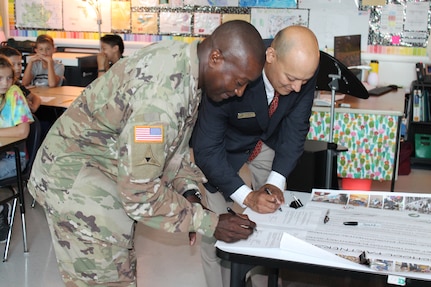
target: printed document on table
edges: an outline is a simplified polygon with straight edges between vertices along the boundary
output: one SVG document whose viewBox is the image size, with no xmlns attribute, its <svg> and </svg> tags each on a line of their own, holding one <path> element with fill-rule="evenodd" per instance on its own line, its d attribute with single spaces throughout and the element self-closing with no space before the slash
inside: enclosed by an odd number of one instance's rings
<svg viewBox="0 0 431 287">
<path fill-rule="evenodd" d="M 311 201 L 307 203 L 306 209 L 321 210 L 330 210 L 330 220 L 325 224 L 321 224 L 314 230 L 308 231 L 304 239 L 311 244 L 344 258 L 357 262 L 361 253 L 365 251 L 366 256 L 370 261 L 370 268 L 377 271 L 407 274 L 411 277 L 416 276 L 431 279 L 431 218 L 431 195 L 425 194 L 382 192 L 348 191 L 336 190 L 313 190 Z"/>
<path fill-rule="evenodd" d="M 372 271 L 431 280 L 431 194 L 423 194 L 387 192 L 349 191 L 340 190 L 314 189 L 310 196 L 310 201 L 303 207 L 296 209 L 283 206 L 281 211 L 277 211 L 271 214 L 262 214 L 246 209 L 244 213 L 248 215 L 250 219 L 257 223 L 257 231 L 247 240 L 243 240 L 233 244 L 217 243 L 219 247 L 245 251 L 253 254 L 253 248 L 257 256 L 261 253 L 272 258 L 279 258 L 285 256 L 290 260 L 297 257 L 300 262 L 302 257 L 317 263 L 314 258 L 326 256 L 321 253 L 312 251 L 303 244 L 311 245 L 336 258 L 356 264 L 360 270 L 365 267 Z M 359 264 L 359 256 L 364 253 L 370 264 L 367 266 Z M 333 266 L 339 263 L 328 258 L 326 265 Z M 277 255 L 272 250 L 277 250 L 282 255 Z M 330 219 L 324 224 L 325 215 Z M 318 262 L 324 262 L 323 258 L 319 258 Z M 286 253 L 280 252 L 280 250 L 289 251 Z"/>
</svg>

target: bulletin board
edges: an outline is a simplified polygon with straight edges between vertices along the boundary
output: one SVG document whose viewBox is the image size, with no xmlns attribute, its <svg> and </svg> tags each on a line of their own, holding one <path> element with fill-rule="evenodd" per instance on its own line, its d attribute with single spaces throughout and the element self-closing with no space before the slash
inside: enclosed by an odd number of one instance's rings
<svg viewBox="0 0 431 287">
<path fill-rule="evenodd" d="M 373 4 L 377 1 L 367 0 L 361 0 L 359 9 L 363 10 L 370 9 L 370 18 L 368 42 L 369 45 L 395 46 L 412 47 L 427 47 L 427 42 L 430 34 L 431 8 L 431 2 L 428 0 L 386 0 L 386 5 L 376 6 L 364 5 L 367 4 Z"/>
<path fill-rule="evenodd" d="M 344 0 L 340 1 L 328 0 L 302 0 L 298 2 L 298 8 L 305 8 L 310 10 L 309 27 L 317 36 L 321 50 L 333 51 L 334 36 L 361 35 L 361 50 L 372 53 L 426 56 L 426 46 L 430 34 L 431 10 L 431 2 L 427 0 Z"/>
<path fill-rule="evenodd" d="M 19 31 L 35 31 L 39 30 L 52 31 L 71 32 L 86 36 L 85 32 L 96 32 L 124 34 L 145 34 L 200 37 L 211 34 L 213 30 L 223 22 L 234 19 L 239 19 L 252 22 L 255 17 L 263 37 L 274 37 L 274 31 L 268 28 L 268 24 L 261 21 L 268 19 L 278 24 L 277 30 L 289 25 L 297 24 L 308 26 L 309 10 L 298 9 L 297 0 L 62 0 L 9 0 L 9 11 L 13 11 L 13 17 L 9 17 L 11 29 Z"/>
</svg>

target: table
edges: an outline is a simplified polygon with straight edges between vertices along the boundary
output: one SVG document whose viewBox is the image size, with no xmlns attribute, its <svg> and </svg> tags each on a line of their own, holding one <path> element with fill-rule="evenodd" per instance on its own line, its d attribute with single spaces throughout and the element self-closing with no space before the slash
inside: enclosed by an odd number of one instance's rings
<svg viewBox="0 0 431 287">
<path fill-rule="evenodd" d="M 0 137 L 0 153 L 8 151 L 14 151 L 15 155 L 15 160 L 17 173 L 16 178 L 17 188 L 17 192 L 10 196 L 0 200 L 0 204 L 5 203 L 14 199 L 18 199 L 19 203 L 22 221 L 23 242 L 24 248 L 24 252 L 28 252 L 27 242 L 26 235 L 25 216 L 24 189 L 22 178 L 21 169 L 20 155 L 19 146 L 25 142 L 27 138 L 17 137 Z M 7 261 L 8 252 L 10 244 L 9 239 L 6 243 L 4 256 L 3 261 Z M 0 182 L 1 185 L 1 179 Z"/>
<path fill-rule="evenodd" d="M 231 262 L 231 287 L 240 287 L 245 286 L 245 276 L 250 269 L 256 266 L 262 266 L 272 269 L 268 286 L 277 286 L 277 270 L 281 268 L 301 272 L 310 276 L 317 273 L 323 282 L 329 282 L 328 277 L 350 278 L 357 281 L 358 286 L 392 286 L 387 282 L 397 282 L 399 286 L 431 286 L 431 274 L 426 272 L 406 272 L 396 273 L 396 264 L 390 265 L 391 260 L 406 262 L 415 262 L 413 258 L 402 256 L 419 254 L 423 257 L 421 262 L 425 262 L 429 266 L 429 246 L 425 247 L 420 243 L 409 245 L 405 239 L 411 236 L 399 234 L 392 240 L 399 242 L 393 246 L 382 248 L 381 242 L 385 240 L 380 234 L 402 222 L 404 231 L 414 224 L 427 224 L 417 217 L 408 217 L 399 212 L 405 211 L 409 213 L 416 212 L 411 209 L 421 200 L 425 201 L 431 197 L 427 195 L 420 197 L 416 194 L 397 194 L 397 198 L 403 202 L 403 207 L 397 210 L 386 209 L 386 211 L 376 209 L 377 202 L 369 199 L 385 198 L 379 204 L 386 205 L 392 193 L 386 192 L 376 192 L 372 194 L 368 192 L 361 192 L 332 191 L 342 197 L 335 197 L 326 189 L 317 191 L 313 196 L 312 207 L 297 211 L 290 216 L 289 206 L 283 207 L 283 213 L 260 215 L 246 210 L 247 215 L 256 221 L 259 233 L 249 240 L 232 244 L 217 241 L 217 253 L 219 257 Z M 360 221 L 366 222 L 369 214 L 379 213 L 382 217 L 380 222 L 386 222 L 384 226 L 374 229 L 368 227 L 362 228 L 362 234 L 366 233 L 368 238 L 358 235 L 359 240 L 353 240 L 351 234 L 340 231 L 350 228 L 360 228 L 356 230 L 351 229 L 352 234 L 359 234 L 362 227 L 353 227 L 343 226 L 342 220 L 353 215 Z M 357 250 L 366 250 L 371 253 L 372 266 L 377 258 L 383 258 L 389 254 L 396 257 L 388 257 L 388 266 L 394 266 L 395 272 L 390 268 L 386 271 L 379 265 L 378 271 L 370 267 L 339 257 L 334 253 L 349 254 L 359 254 Z M 306 242 L 293 236 L 288 236 L 277 245 L 275 233 L 286 232 L 304 236 L 303 232 L 311 232 Z M 329 223 L 324 225 L 321 221 L 329 205 L 331 210 Z M 310 194 L 295 192 L 296 196 L 304 203 L 310 199 Z M 415 211 L 426 220 L 431 215 L 425 211 Z M 360 197 L 367 202 L 365 206 L 357 203 Z M 375 238 L 380 240 L 374 244 L 368 244 Z M 330 248 L 339 244 L 344 248 Z M 428 237 L 424 236 L 420 242 L 425 242 Z M 397 214 L 395 219 L 391 219 L 393 212 Z M 330 236 L 329 233 L 340 234 L 335 237 Z M 286 203 L 290 196 L 285 192 Z M 347 203 L 339 202 L 343 197 Z M 323 209 L 316 208 L 323 203 Z M 331 245 L 326 241 L 322 239 L 331 240 Z M 266 235 L 267 228 L 272 231 Z M 344 242 L 352 242 L 347 246 Z M 393 226 L 388 222 L 395 222 Z M 312 246 L 308 241 L 314 242 Z"/>
<path fill-rule="evenodd" d="M 42 130 L 42 138 L 44 138 L 50 128 L 54 123 L 64 112 L 73 102 L 81 93 L 85 88 L 76 86 L 61 86 L 52 88 L 46 87 L 31 87 L 30 91 L 41 98 L 41 105 L 35 114 L 41 122 Z"/>
<path fill-rule="evenodd" d="M 55 87 L 51 88 L 47 87 L 34 87 L 30 88 L 31 92 L 41 97 L 42 101 L 41 105 L 52 107 L 68 108 L 73 101 L 79 96 L 84 89 L 84 87 L 72 86 L 61 86 L 59 87 Z"/>
<path fill-rule="evenodd" d="M 354 178 L 378 180 L 392 180 L 392 191 L 396 177 L 396 171 L 399 148 L 401 118 L 404 116 L 405 92 L 401 89 L 379 96 L 371 96 L 367 99 L 362 99 L 346 95 L 342 103 L 351 105 L 349 109 L 340 107 L 338 102 L 335 109 L 334 132 L 334 142 L 349 149 L 339 156 L 337 162 L 337 173 L 340 178 Z M 328 141 L 330 122 L 330 107 L 313 106 L 310 121 L 310 129 L 307 138 L 311 140 L 317 140 Z"/>
<path fill-rule="evenodd" d="M 381 286 L 393 287 L 397 285 L 387 284 L 388 279 L 387 275 L 368 273 L 365 271 L 358 271 L 348 270 L 341 268 L 325 266 L 315 264 L 298 262 L 261 256 L 257 256 L 235 253 L 217 248 L 217 255 L 221 258 L 231 262 L 231 287 L 246 287 L 245 283 L 246 273 L 253 268 L 257 266 L 263 266 L 271 269 L 271 272 L 269 276 L 268 286 L 277 286 L 277 279 L 278 273 L 277 269 L 281 268 L 291 270 L 297 272 L 320 275 L 322 276 L 322 282 L 325 282 L 325 276 L 348 278 L 357 281 L 362 281 L 364 286 L 382 287 Z M 429 287 L 431 283 L 428 281 L 417 279 L 407 278 L 405 286 L 424 287 Z"/>
</svg>

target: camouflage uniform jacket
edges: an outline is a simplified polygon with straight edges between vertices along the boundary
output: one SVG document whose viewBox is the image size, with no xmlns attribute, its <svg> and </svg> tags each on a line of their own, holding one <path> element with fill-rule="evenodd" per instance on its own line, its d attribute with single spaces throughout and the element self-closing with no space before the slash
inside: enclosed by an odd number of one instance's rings
<svg viewBox="0 0 431 287">
<path fill-rule="evenodd" d="M 124 237 L 124 226 L 112 227 L 123 223 L 116 222 L 119 212 L 126 213 L 128 217 L 152 227 L 172 232 L 185 232 L 196 231 L 207 236 L 212 236 L 218 221 L 217 215 L 204 209 L 198 204 L 191 204 L 181 195 L 184 191 L 197 188 L 197 183 L 205 181 L 204 174 L 190 161 L 189 140 L 197 115 L 202 90 L 198 89 L 198 73 L 197 42 L 190 44 L 174 41 L 166 41 L 150 45 L 119 61 L 103 76 L 91 83 L 56 122 L 49 132 L 37 154 L 29 184 L 30 193 L 51 213 L 68 221 L 74 221 L 63 214 L 67 208 L 70 214 L 95 217 L 95 223 L 86 225 L 109 226 L 103 238 L 114 242 Z M 95 169 L 106 177 L 96 192 L 85 188 L 85 181 L 92 178 L 79 175 L 87 167 Z M 115 197 L 108 200 L 103 196 L 107 180 L 115 185 Z M 76 190 L 71 187 L 79 182 L 84 188 Z M 96 186 L 100 183 L 88 182 Z"/>
</svg>

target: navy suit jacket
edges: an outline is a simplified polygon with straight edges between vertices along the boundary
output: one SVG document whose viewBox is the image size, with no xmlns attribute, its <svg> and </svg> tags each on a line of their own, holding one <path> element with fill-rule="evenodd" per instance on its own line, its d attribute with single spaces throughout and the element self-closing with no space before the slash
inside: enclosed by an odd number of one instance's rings
<svg viewBox="0 0 431 287">
<path fill-rule="evenodd" d="M 268 103 L 262 76 L 250 84 L 246 89 L 243 97 L 235 97 L 216 103 L 204 95 L 199 109 L 199 113 L 192 137 L 192 145 L 196 164 L 200 167 L 209 181 L 204 186 L 211 192 L 221 191 L 227 200 L 231 194 L 244 184 L 238 174 L 239 170 L 247 160 L 259 139 L 261 139 L 276 152 L 271 169 L 287 177 L 296 166 L 297 161 L 302 154 L 306 137 L 309 130 L 309 120 L 315 92 L 317 71 L 315 75 L 304 85 L 299 93 L 293 92 L 286 96 L 280 96 L 278 107 L 270 119 L 268 113 Z"/>
</svg>

